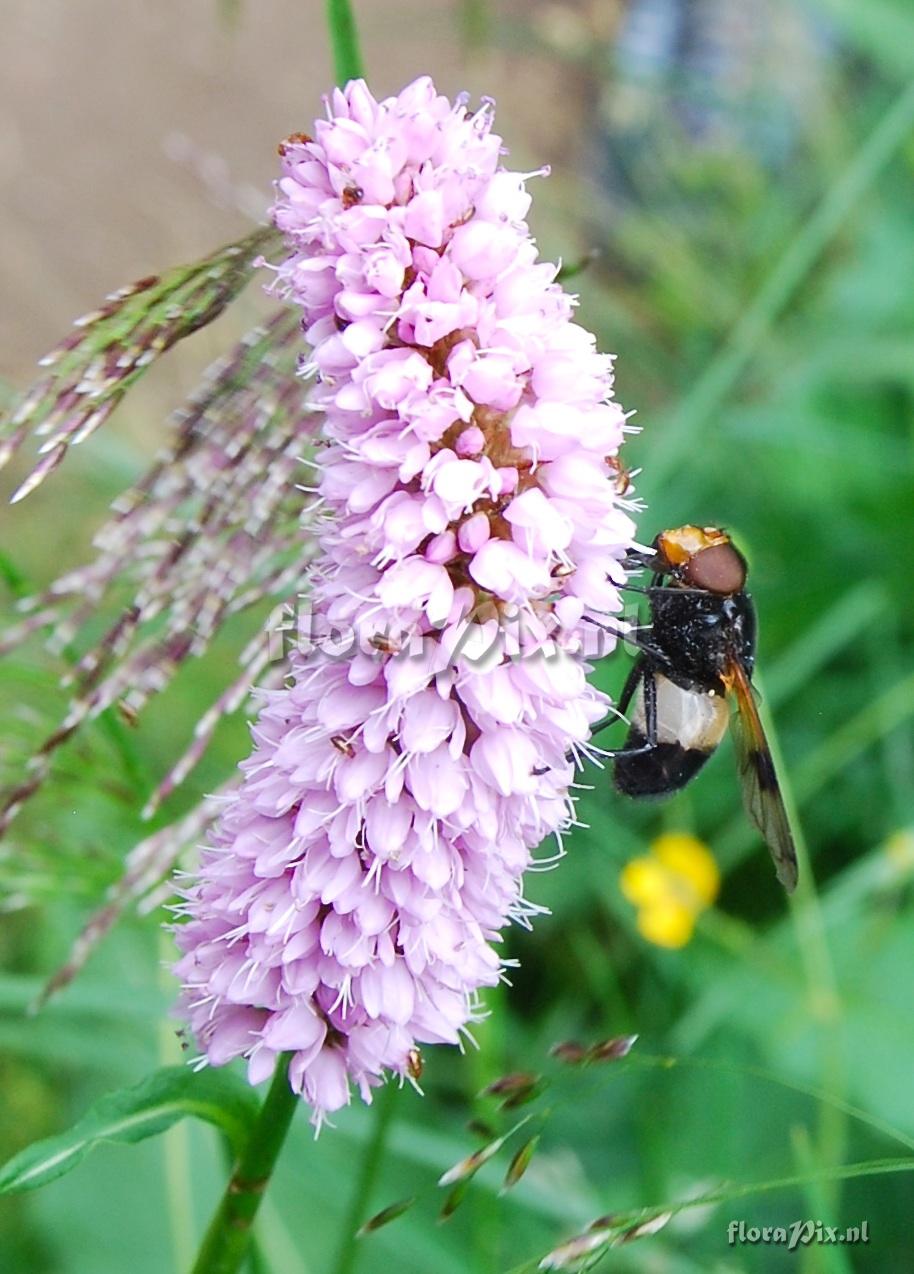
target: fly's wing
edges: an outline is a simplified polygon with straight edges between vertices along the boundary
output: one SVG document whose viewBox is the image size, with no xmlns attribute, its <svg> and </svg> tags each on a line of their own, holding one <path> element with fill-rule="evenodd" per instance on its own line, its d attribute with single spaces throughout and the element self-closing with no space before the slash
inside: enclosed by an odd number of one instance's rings
<svg viewBox="0 0 914 1274">
<path fill-rule="evenodd" d="M 789 893 L 796 887 L 798 870 L 795 845 L 771 754 L 759 715 L 752 687 L 745 669 L 737 659 L 732 658 L 723 679 L 731 696 L 733 711 L 731 726 L 736 749 L 744 805 L 749 816 L 764 837 L 774 861 L 778 878 Z"/>
</svg>

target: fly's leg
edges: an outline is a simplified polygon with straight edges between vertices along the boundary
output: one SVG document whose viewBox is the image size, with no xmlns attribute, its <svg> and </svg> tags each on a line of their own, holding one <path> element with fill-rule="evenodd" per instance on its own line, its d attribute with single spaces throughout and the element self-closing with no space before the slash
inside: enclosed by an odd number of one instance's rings
<svg viewBox="0 0 914 1274">
<path fill-rule="evenodd" d="M 644 660 L 640 660 L 631 670 L 622 689 L 618 704 L 618 712 L 624 715 L 640 683 L 647 679 L 648 673 Z"/>
<path fill-rule="evenodd" d="M 645 721 L 645 734 L 646 742 L 641 748 L 630 750 L 627 755 L 638 754 L 656 749 L 658 741 L 658 719 L 657 686 L 656 679 L 652 672 L 643 678 L 643 686 Z"/>
<path fill-rule="evenodd" d="M 689 595 L 698 595 L 707 597 L 718 596 L 707 589 L 682 585 L 666 585 L 655 583 L 645 590 L 636 589 L 635 591 L 643 591 L 649 593 L 666 593 L 674 594 L 678 596 Z"/>
<path fill-rule="evenodd" d="M 602 623 L 597 623 L 592 617 L 589 621 L 599 630 L 633 646 L 643 655 L 647 656 L 653 664 L 656 664 L 661 671 L 665 671 L 668 666 L 668 660 L 666 656 L 661 650 L 635 635 L 638 631 L 651 631 L 652 624 L 636 625 L 624 630 Z"/>
<path fill-rule="evenodd" d="M 668 594 L 674 594 L 679 597 L 687 595 L 710 597 L 715 595 L 710 590 L 684 585 L 667 585 L 657 582 L 662 577 L 654 577 L 654 581 L 648 586 L 635 585 L 627 583 L 619 586 L 620 591 L 627 591 L 646 596 L 657 593 Z"/>
<path fill-rule="evenodd" d="M 612 759 L 642 755 L 656 749 L 658 739 L 657 686 L 654 669 L 642 660 L 637 663 L 630 673 L 622 690 L 619 701 L 619 713 L 625 712 L 640 683 L 643 688 L 643 698 L 645 722 L 645 743 L 636 748 L 625 748 L 607 752 L 606 756 Z M 592 729 L 592 736 L 598 733 L 618 719 L 616 714 L 605 718 Z"/>
</svg>

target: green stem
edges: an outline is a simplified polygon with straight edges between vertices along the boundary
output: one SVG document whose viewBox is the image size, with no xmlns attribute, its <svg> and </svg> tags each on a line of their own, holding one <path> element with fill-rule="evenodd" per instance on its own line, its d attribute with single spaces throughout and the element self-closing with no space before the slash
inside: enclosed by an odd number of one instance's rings
<svg viewBox="0 0 914 1274">
<path fill-rule="evenodd" d="M 347 81 L 364 77 L 364 70 L 357 29 L 349 0 L 326 0 L 326 14 L 333 57 L 336 83 L 343 86 Z"/>
<path fill-rule="evenodd" d="M 489 43 L 490 10 L 486 0 L 461 0 L 458 10 L 458 15 L 461 37 L 464 52 L 468 57 L 476 54 Z"/>
<path fill-rule="evenodd" d="M 300 1098 L 290 1088 L 288 1076 L 289 1054 L 283 1054 L 278 1061 L 271 1086 L 248 1141 L 239 1158 L 205 1236 L 191 1274 L 236 1274 L 250 1245 L 253 1223 L 277 1160 Z"/>
<path fill-rule="evenodd" d="M 848 1250 L 836 1243 L 807 1248 L 800 1257 L 799 1270 L 804 1274 L 853 1274 L 848 1257 Z M 819 1181 L 810 1181 L 801 1189 L 806 1202 L 806 1215 L 836 1225 L 840 1225 L 840 1212 L 834 1209 L 825 1189 L 826 1183 Z M 794 1159 L 798 1171 L 808 1174 L 814 1173 L 818 1165 L 816 1154 L 808 1129 L 803 1123 L 792 1127 L 790 1133 Z"/>
<path fill-rule="evenodd" d="M 246 1253 L 241 1266 L 242 1271 L 246 1274 L 269 1274 L 268 1267 L 260 1250 L 259 1237 L 258 1233 L 252 1232 Z M 220 1159 L 226 1172 L 232 1173 L 235 1161 L 235 1155 L 230 1138 L 224 1132 L 219 1135 Z M 263 1205 L 265 1211 L 266 1205 L 266 1200 Z M 178 1128 L 184 1128 L 182 1123 Z"/>
<path fill-rule="evenodd" d="M 784 765 L 776 729 L 763 703 L 761 710 L 762 718 L 781 781 L 782 793 L 795 837 L 800 876 L 794 901 L 791 907 L 791 917 L 805 980 L 809 1015 L 819 1032 L 822 1087 L 840 1101 L 822 1105 L 820 1112 L 818 1154 L 824 1167 L 839 1166 L 844 1156 L 847 1138 L 846 1115 L 841 1106 L 847 1086 L 846 1063 L 844 1051 L 844 1012 L 824 915 L 809 857 L 804 831 L 800 822 L 790 772 Z M 840 1181 L 836 1178 L 821 1185 L 822 1194 L 837 1211 L 840 1199 Z"/>
<path fill-rule="evenodd" d="M 358 1251 L 357 1231 L 368 1211 L 371 1196 L 380 1168 L 399 1090 L 393 1080 L 389 1080 L 376 1099 L 374 1129 L 365 1149 L 358 1178 L 353 1191 L 341 1231 L 341 1245 L 334 1268 L 334 1274 L 349 1274 L 354 1269 Z"/>
<path fill-rule="evenodd" d="M 465 1077 L 471 1087 L 468 1097 L 473 1114 L 483 1119 L 492 1115 L 479 1094 L 492 1082 L 507 1071 L 505 1031 L 506 1011 L 506 990 L 502 983 L 487 993 L 487 1016 L 474 1027 L 476 1046 L 466 1060 Z M 500 1258 L 502 1205 L 492 1193 L 473 1192 L 467 1203 L 474 1261 L 472 1267 L 482 1270 L 497 1270 L 503 1267 Z"/>
<path fill-rule="evenodd" d="M 193 1258 L 196 1246 L 196 1226 L 194 1220 L 194 1195 L 190 1159 L 188 1121 L 182 1121 L 168 1129 L 161 1141 L 167 1214 L 170 1232 L 174 1269 L 184 1269 Z M 158 1059 L 161 1066 L 181 1064 L 181 1050 L 172 1024 L 160 1017 L 157 1031 Z M 157 980 L 165 995 L 171 996 L 170 973 L 167 968 L 172 952 L 170 935 L 161 927 L 158 932 L 158 952 L 161 963 Z"/>
</svg>

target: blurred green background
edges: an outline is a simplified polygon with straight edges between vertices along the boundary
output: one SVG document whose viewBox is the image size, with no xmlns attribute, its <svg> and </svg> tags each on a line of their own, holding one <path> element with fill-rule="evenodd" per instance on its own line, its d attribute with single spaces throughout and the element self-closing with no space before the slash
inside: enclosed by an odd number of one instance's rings
<svg viewBox="0 0 914 1274">
<path fill-rule="evenodd" d="M 913 1267 L 914 1182 L 906 1172 L 823 1180 L 840 1166 L 911 1154 L 894 1134 L 913 1139 L 914 773 L 911 571 L 914 564 L 914 11 L 906 0 L 606 0 L 386 3 L 358 6 L 366 60 L 378 95 L 430 71 L 444 92 L 492 93 L 514 168 L 552 164 L 553 178 L 535 185 L 534 228 L 546 257 L 597 257 L 572 283 L 602 348 L 618 352 L 617 394 L 644 430 L 628 449 L 647 508 L 641 538 L 684 521 L 727 524 L 747 551 L 761 627 L 759 674 L 811 862 L 795 905 L 788 906 L 740 806 L 729 743 L 684 796 L 644 810 L 617 799 L 598 770 L 560 869 L 531 877 L 527 894 L 552 912 L 506 940 L 520 967 L 495 997 L 475 1054 L 428 1050 L 424 1098 L 399 1094 L 369 1199 L 359 1183 L 378 1114 L 353 1106 L 316 1143 L 300 1117 L 263 1216 L 261 1270 L 293 1274 L 340 1270 L 499 1274 L 534 1259 L 602 1213 L 693 1198 L 723 1184 L 812 1180 L 685 1212 L 660 1234 L 612 1253 L 607 1270 L 832 1274 Z M 236 237 L 267 202 L 277 139 L 312 120 L 331 75 L 320 4 L 294 0 L 5 2 L 0 177 L 9 208 L 0 255 L 4 383 L 20 390 L 71 319 L 116 285 Z M 143 834 L 137 810 L 225 679 L 231 636 L 146 713 L 126 753 L 100 723 L 61 756 L 52 788 L 16 822 L 0 857 L 6 912 L 0 932 L 0 1157 L 67 1126 L 99 1095 L 178 1058 L 162 914 L 121 923 L 77 981 L 36 1017 L 25 1010 Z M 66 1179 L 0 1206 L 0 1269 L 14 1274 L 156 1274 L 186 1270 L 226 1169 L 211 1131 L 184 1124 L 139 1148 L 105 1147 Z M 162 436 L 165 416 L 209 359 L 264 309 L 255 284 L 229 315 L 156 368 L 113 423 L 24 506 L 0 511 L 4 555 L 36 587 L 82 558 L 112 496 L 138 473 Z M 562 1075 L 532 1168 L 509 1198 L 497 1197 L 501 1174 L 490 1164 L 448 1225 L 436 1225 L 435 1177 L 476 1144 L 465 1121 L 492 1106 L 473 1095 L 505 1070 L 541 1070 L 556 1040 L 639 1033 L 630 1062 Z M 662 830 L 694 831 L 713 849 L 726 879 L 718 901 L 678 952 L 648 945 L 619 889 L 619 870 Z M 37 647 L 0 665 L 0 778 L 9 782 L 61 708 L 60 664 Z M 808 1216 L 836 1226 L 870 1223 L 867 1247 L 728 1247 L 727 1222 L 782 1225 Z M 417 1208 L 340 1259 L 340 1237 L 355 1200 L 369 1212 L 416 1190 Z M 167 816 L 218 784 L 245 751 L 246 726 L 234 720 Z M 621 655 L 597 676 L 617 688 L 627 668 Z"/>
</svg>

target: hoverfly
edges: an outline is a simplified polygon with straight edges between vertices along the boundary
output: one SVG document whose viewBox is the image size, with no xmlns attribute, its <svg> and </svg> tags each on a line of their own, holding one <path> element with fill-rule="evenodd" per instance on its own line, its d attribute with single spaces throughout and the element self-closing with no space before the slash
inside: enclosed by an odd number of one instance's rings
<svg viewBox="0 0 914 1274">
<path fill-rule="evenodd" d="M 637 661 L 626 682 L 618 706 L 623 714 L 633 702 L 626 747 L 613 755 L 616 789 L 632 797 L 659 796 L 679 790 L 696 775 L 721 741 L 731 719 L 745 809 L 767 842 L 780 881 L 789 893 L 797 883 L 797 856 L 773 761 L 758 712 L 751 680 L 756 648 L 756 617 L 750 595 L 745 591 L 747 563 L 722 529 L 688 525 L 659 533 L 648 553 L 634 554 L 629 563 L 648 567 L 654 573 L 646 591 L 652 616 Z"/>
</svg>

